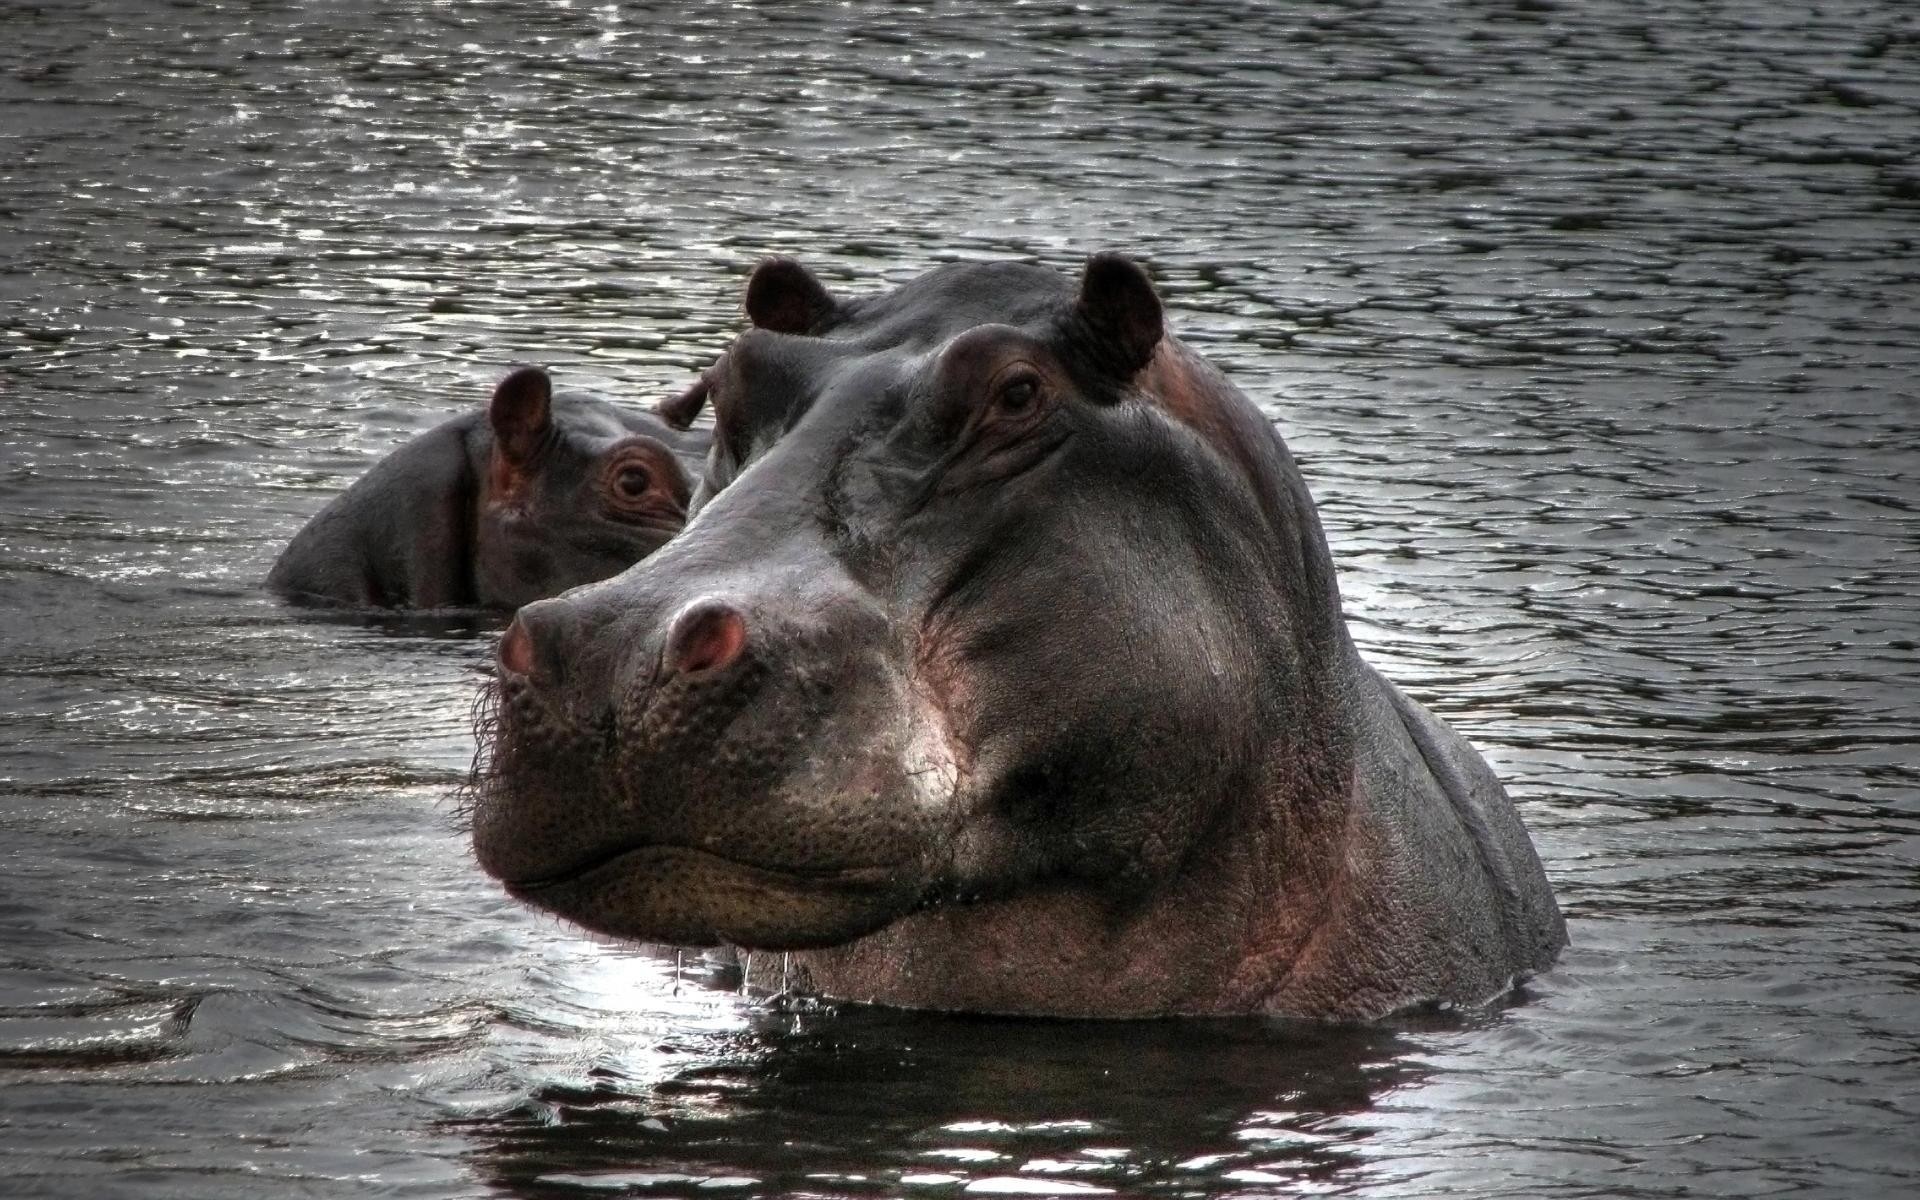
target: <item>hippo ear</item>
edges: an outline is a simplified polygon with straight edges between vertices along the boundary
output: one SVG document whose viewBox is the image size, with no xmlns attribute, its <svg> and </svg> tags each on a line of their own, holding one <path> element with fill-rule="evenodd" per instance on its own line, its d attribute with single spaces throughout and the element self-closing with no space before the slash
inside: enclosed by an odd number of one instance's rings
<svg viewBox="0 0 1920 1200">
<path fill-rule="evenodd" d="M 1079 295 L 1073 311 L 1078 331 L 1092 342 L 1087 348 L 1097 364 L 1125 378 L 1146 367 L 1163 335 L 1163 309 L 1151 282 L 1144 269 L 1120 254 L 1107 252 L 1089 258 L 1082 276 Z"/>
<path fill-rule="evenodd" d="M 547 434 L 551 421 L 551 387 L 548 375 L 539 367 L 522 367 L 511 373 L 495 387 L 487 416 L 494 436 L 494 444 L 504 458 L 512 463 L 523 463 L 532 458 Z"/>
<path fill-rule="evenodd" d="M 684 431 L 690 428 L 693 422 L 707 403 L 711 390 L 710 380 L 704 376 L 678 396 L 658 402 L 654 408 L 655 413 L 673 428 Z"/>
<path fill-rule="evenodd" d="M 816 276 L 794 259 L 783 257 L 772 257 L 761 261 L 748 280 L 745 301 L 747 315 L 754 326 L 780 333 L 807 334 L 835 311 L 837 304 Z"/>
</svg>

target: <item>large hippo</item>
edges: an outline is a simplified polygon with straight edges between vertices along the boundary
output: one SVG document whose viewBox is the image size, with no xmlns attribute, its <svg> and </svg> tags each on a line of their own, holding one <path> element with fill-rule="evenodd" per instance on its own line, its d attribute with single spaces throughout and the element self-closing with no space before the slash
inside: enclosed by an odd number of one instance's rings
<svg viewBox="0 0 1920 1200">
<path fill-rule="evenodd" d="M 622 572 L 670 539 L 684 524 L 692 477 L 707 448 L 706 436 L 676 430 L 651 413 L 630 412 L 593 397 L 553 393 L 547 372 L 523 366 L 498 383 L 487 408 L 457 416 L 416 437 L 384 458 L 306 524 L 283 550 L 268 576 L 269 587 L 301 602 L 361 608 L 427 609 L 480 607 L 508 609 Z"/>
<path fill-rule="evenodd" d="M 840 301 L 791 260 L 763 263 L 747 288 L 752 327 L 672 410 L 682 422 L 710 403 L 718 426 L 688 529 L 645 563 L 613 579 L 523 608 L 500 640 L 496 703 L 471 801 L 478 862 L 516 896 L 600 933 L 650 941 L 788 951 L 793 983 L 829 996 L 913 1007 L 1069 1017 L 1268 1013 L 1364 1020 L 1416 1005 L 1485 1002 L 1552 962 L 1565 940 L 1563 921 L 1532 845 L 1501 785 L 1473 747 L 1359 659 L 1344 627 L 1332 563 L 1312 502 L 1286 447 L 1253 403 L 1165 328 L 1148 275 L 1122 256 L 1097 255 L 1077 281 L 1025 264 L 948 265 L 887 293 Z"/>
</svg>

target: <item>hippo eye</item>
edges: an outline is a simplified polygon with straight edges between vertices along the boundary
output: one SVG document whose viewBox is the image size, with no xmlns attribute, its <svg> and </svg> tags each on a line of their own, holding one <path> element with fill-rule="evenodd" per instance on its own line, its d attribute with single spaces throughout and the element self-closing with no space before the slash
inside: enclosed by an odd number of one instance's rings
<svg viewBox="0 0 1920 1200">
<path fill-rule="evenodd" d="M 615 479 L 615 487 L 624 498 L 637 499 L 646 494 L 652 483 L 651 473 L 645 468 L 638 466 L 626 466 L 619 471 Z"/>
<path fill-rule="evenodd" d="M 1014 378 L 1001 386 L 995 398 L 995 405 L 1002 415 L 1020 418 L 1030 412 L 1038 401 L 1040 393 L 1038 381 L 1030 376 L 1021 375 Z"/>
</svg>

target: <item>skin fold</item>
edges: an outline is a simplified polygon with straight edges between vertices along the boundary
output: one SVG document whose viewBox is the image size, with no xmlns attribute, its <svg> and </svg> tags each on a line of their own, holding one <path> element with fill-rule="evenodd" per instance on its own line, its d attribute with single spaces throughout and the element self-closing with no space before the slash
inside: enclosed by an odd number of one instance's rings
<svg viewBox="0 0 1920 1200">
<path fill-rule="evenodd" d="M 268 575 L 268 587 L 299 603 L 354 609 L 512 608 L 619 573 L 665 543 L 685 524 L 691 473 L 705 453 L 706 437 L 676 430 L 651 413 L 629 412 L 592 397 L 553 394 L 546 372 L 528 366 L 500 381 L 487 408 L 452 418 L 395 449 L 309 521 L 285 547 Z"/>
<path fill-rule="evenodd" d="M 683 424 L 710 406 L 716 432 L 681 536 L 618 577 L 522 609 L 506 633 L 471 801 L 477 859 L 515 895 L 594 931 L 641 940 L 784 951 L 795 983 L 833 997 L 942 1010 L 1104 1017 L 1261 1013 L 1364 1020 L 1425 1003 L 1484 1003 L 1552 962 L 1566 935 L 1535 850 L 1501 786 L 1472 747 L 1359 659 L 1346 632 L 1324 533 L 1290 453 L 1255 405 L 1171 334 L 1148 276 L 1122 256 L 1098 255 L 1077 280 L 1019 263 L 950 265 L 880 294 L 840 301 L 792 260 L 763 263 L 747 287 L 750 328 L 663 416 Z"/>
</svg>

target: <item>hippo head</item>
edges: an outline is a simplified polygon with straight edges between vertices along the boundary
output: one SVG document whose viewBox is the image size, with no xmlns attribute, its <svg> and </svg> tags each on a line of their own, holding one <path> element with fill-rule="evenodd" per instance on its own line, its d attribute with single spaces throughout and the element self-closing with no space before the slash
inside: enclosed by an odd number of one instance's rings
<svg viewBox="0 0 1920 1200">
<path fill-rule="evenodd" d="M 1162 306 L 1145 272 L 1122 256 L 1097 255 L 1076 279 L 1010 263 L 949 265 L 882 294 L 841 301 L 796 262 L 763 263 L 747 287 L 751 327 L 667 414 L 683 423 L 711 404 L 717 431 L 685 532 L 624 575 L 522 608 L 506 635 L 471 808 L 478 861 L 517 896 L 600 933 L 654 941 L 792 950 L 849 943 L 920 912 L 966 910 L 1019 894 L 1070 894 L 1119 910 L 1151 902 L 1220 840 L 1243 832 L 1248 797 L 1298 785 L 1303 763 L 1322 762 L 1347 642 L 1323 535 L 1287 451 L 1255 408 L 1163 328 Z"/>
<path fill-rule="evenodd" d="M 546 372 L 523 366 L 495 387 L 487 412 L 491 443 L 474 533 L 473 586 L 480 606 L 508 609 L 619 573 L 666 543 L 684 524 L 692 484 L 668 444 L 634 428 L 639 419 L 593 399 L 554 395 Z"/>
</svg>

